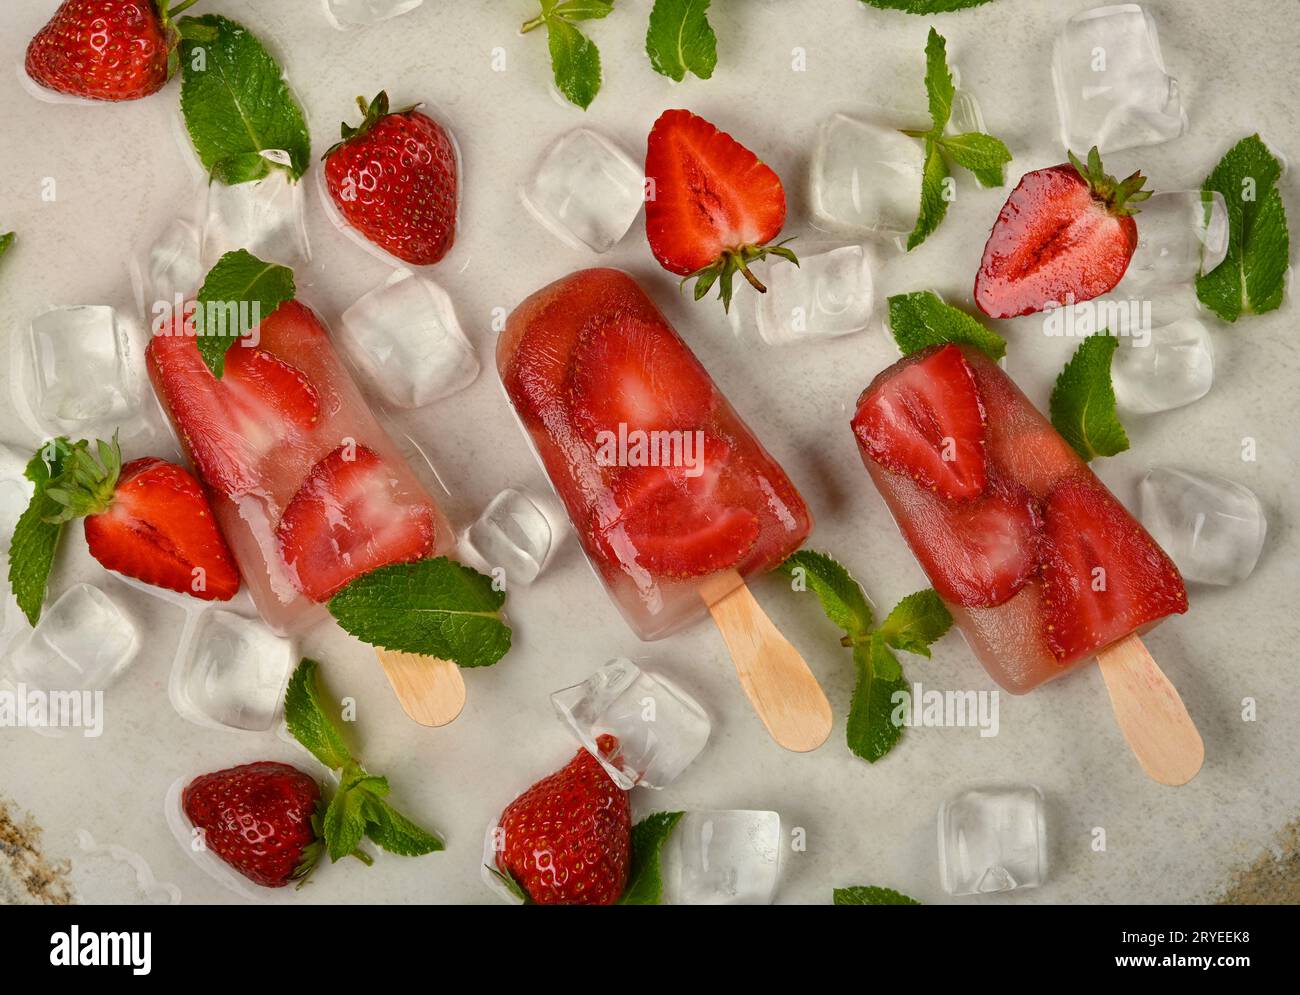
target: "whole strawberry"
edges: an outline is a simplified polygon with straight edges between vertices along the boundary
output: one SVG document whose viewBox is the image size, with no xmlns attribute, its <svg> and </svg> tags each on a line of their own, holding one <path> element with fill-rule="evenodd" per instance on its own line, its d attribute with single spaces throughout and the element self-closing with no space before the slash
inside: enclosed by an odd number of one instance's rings
<svg viewBox="0 0 1300 995">
<path fill-rule="evenodd" d="M 381 92 L 368 105 L 360 96 L 357 101 L 365 117 L 358 128 L 342 123 L 342 141 L 324 153 L 325 177 L 330 196 L 347 222 L 380 248 L 413 265 L 427 265 L 440 261 L 452 247 L 455 238 L 459 192 L 457 150 L 448 132 L 436 121 L 412 108 L 390 114 L 387 93 Z"/>
<path fill-rule="evenodd" d="M 204 846 L 244 876 L 264 887 L 280 887 L 307 876 L 323 850 L 313 823 L 321 799 L 317 781 L 296 768 L 283 763 L 264 761 L 200 775 L 183 790 L 182 807 L 194 827 L 202 831 Z"/>
<path fill-rule="evenodd" d="M 29 77 L 43 87 L 73 96 L 110 101 L 124 101 L 142 98 L 162 88 L 175 70 L 177 34 L 170 21 L 197 0 L 184 0 L 174 6 L 167 0 L 64 0 L 49 22 L 32 39 L 26 53 L 25 68 Z"/>
<path fill-rule="evenodd" d="M 653 255 L 664 269 L 696 282 L 694 297 L 699 301 L 716 282 L 724 308 L 729 309 L 737 272 L 760 293 L 767 289 L 749 269 L 749 264 L 771 255 L 797 263 L 796 255 L 783 243 L 769 244 L 781 231 L 787 214 L 784 188 L 777 174 L 748 149 L 707 121 L 686 110 L 666 110 L 654 124 L 648 138 L 645 172 L 647 181 L 646 232 Z"/>
<path fill-rule="evenodd" d="M 1071 152 L 1067 163 L 1026 173 L 1003 207 L 988 237 L 974 287 L 975 301 L 984 313 L 995 318 L 1014 317 L 1092 299 L 1113 289 L 1123 277 L 1137 246 L 1136 204 L 1153 195 L 1143 188 L 1146 178 L 1138 171 L 1121 181 L 1105 173 L 1097 147 L 1090 151 L 1086 165 Z"/>
<path fill-rule="evenodd" d="M 523 889 L 534 903 L 550 905 L 609 905 L 617 901 L 626 887 L 629 869 L 631 819 L 627 792 L 618 787 L 591 753 L 583 749 L 563 769 L 539 781 L 506 808 L 498 822 L 504 845 L 497 853 L 497 868 Z M 606 734 L 596 742 L 603 755 L 617 752 L 617 739 Z"/>
</svg>

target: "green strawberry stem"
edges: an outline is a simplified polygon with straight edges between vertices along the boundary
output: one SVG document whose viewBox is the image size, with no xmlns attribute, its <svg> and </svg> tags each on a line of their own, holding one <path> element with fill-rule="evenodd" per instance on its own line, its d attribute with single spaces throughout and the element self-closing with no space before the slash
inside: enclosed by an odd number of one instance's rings
<svg viewBox="0 0 1300 995">
<path fill-rule="evenodd" d="M 190 7 L 194 5 L 199 0 L 181 0 L 181 2 L 173 4 L 168 2 L 168 0 L 160 0 L 160 15 L 165 23 L 181 14 Z"/>
<path fill-rule="evenodd" d="M 1132 205 L 1152 197 L 1153 191 L 1143 189 L 1146 179 L 1140 171 L 1136 171 L 1121 181 L 1105 172 L 1097 146 L 1093 146 L 1088 155 L 1086 165 L 1071 151 L 1067 151 L 1069 161 L 1079 175 L 1089 186 L 1094 196 L 1105 203 L 1109 212 L 1116 217 L 1130 216 L 1140 212 Z"/>
<path fill-rule="evenodd" d="M 111 506 L 123 462 L 116 431 L 111 442 L 95 441 L 96 454 L 91 452 L 90 443 L 84 440 L 73 445 L 60 474 L 47 482 L 43 493 L 62 508 L 59 512 L 44 519 L 48 524 L 62 524 L 74 519 L 101 513 Z"/>
</svg>

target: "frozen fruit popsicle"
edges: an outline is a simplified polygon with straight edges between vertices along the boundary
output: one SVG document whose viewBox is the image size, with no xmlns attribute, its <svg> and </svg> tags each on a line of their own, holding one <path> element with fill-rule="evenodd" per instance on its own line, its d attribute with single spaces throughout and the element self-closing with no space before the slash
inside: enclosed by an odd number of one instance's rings
<svg viewBox="0 0 1300 995">
<path fill-rule="evenodd" d="M 911 354 L 879 374 L 860 396 L 852 426 L 863 460 L 906 540 L 986 670 L 1006 690 L 1021 694 L 1144 631 L 1189 606 L 1184 585 L 1175 565 L 994 361 L 974 348 L 946 344 Z"/>
<path fill-rule="evenodd" d="M 711 610 L 716 618 L 746 598 L 757 611 L 743 579 L 773 568 L 802 544 L 813 526 L 808 509 L 791 481 L 736 414 L 701 364 L 636 282 L 621 270 L 593 269 L 572 274 L 533 294 L 515 309 L 498 344 L 498 367 L 505 389 L 568 512 L 589 559 L 632 628 L 644 639 L 664 638 Z M 811 707 L 817 711 L 826 700 L 795 653 L 803 674 L 816 690 Z M 783 641 L 763 616 L 770 633 Z"/>
<path fill-rule="evenodd" d="M 282 632 L 297 631 L 322 617 L 320 605 L 357 576 L 383 565 L 439 555 L 453 548 L 453 534 L 445 517 L 374 416 L 337 355 L 320 320 L 306 305 L 291 299 L 260 323 L 254 346 L 252 335 L 228 349 L 223 376 L 217 380 L 203 361 L 192 335 L 155 333 L 146 352 L 149 375 L 186 452 L 211 493 L 213 512 L 232 550 L 257 607 L 267 622 Z"/>
</svg>

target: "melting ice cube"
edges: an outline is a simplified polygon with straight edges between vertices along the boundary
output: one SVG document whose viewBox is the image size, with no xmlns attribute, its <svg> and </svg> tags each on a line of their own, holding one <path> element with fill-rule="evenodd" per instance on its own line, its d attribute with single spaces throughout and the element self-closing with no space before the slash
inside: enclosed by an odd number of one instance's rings
<svg viewBox="0 0 1300 995">
<path fill-rule="evenodd" d="M 37 417 L 54 432 L 84 435 L 106 434 L 139 408 L 143 385 L 135 367 L 140 363 L 126 319 L 118 315 L 112 307 L 84 305 L 54 308 L 35 317 L 30 324 L 29 346 L 36 394 L 33 405 Z"/>
<path fill-rule="evenodd" d="M 760 905 L 772 903 L 779 879 L 782 838 L 779 814 L 771 811 L 730 810 L 685 812 L 663 848 L 662 861 L 665 899 L 672 905 Z"/>
<path fill-rule="evenodd" d="M 1127 291 L 1167 284 L 1190 283 L 1201 273 L 1208 273 L 1224 261 L 1228 247 L 1228 215 L 1223 195 L 1217 192 L 1193 191 L 1160 192 L 1138 205 L 1139 212 L 1136 216 L 1138 245 L 1124 277 L 1122 289 Z"/>
<path fill-rule="evenodd" d="M 1040 885 L 1046 878 L 1047 858 L 1044 806 L 1041 793 L 1033 785 L 966 791 L 943 803 L 939 808 L 938 835 L 941 876 L 944 890 L 953 895 L 984 894 Z"/>
<path fill-rule="evenodd" d="M 1173 560 L 1187 581 L 1226 586 L 1244 580 L 1253 571 L 1263 548 L 1268 523 L 1261 502 L 1252 491 L 1239 483 L 1217 476 L 1191 473 L 1163 466 L 1151 469 L 1139 484 L 1140 520 L 1150 533 Z"/>
<path fill-rule="evenodd" d="M 325 16 L 333 26 L 341 30 L 374 24 L 403 14 L 420 7 L 424 0 L 322 0 Z"/>
<path fill-rule="evenodd" d="M 462 330 L 449 295 L 432 281 L 401 267 L 384 284 L 360 298 L 342 314 L 342 345 L 366 382 L 389 403 L 403 408 L 419 407 L 455 393 L 472 383 L 480 371 L 480 361 Z"/>
<path fill-rule="evenodd" d="M 480 516 L 466 531 L 462 540 L 462 546 L 470 562 L 488 571 L 503 569 L 509 581 L 527 585 L 535 580 L 546 564 L 554 546 L 559 522 L 544 511 L 541 502 L 514 488 L 503 491 L 493 498 Z"/>
<path fill-rule="evenodd" d="M 260 259 L 294 268 L 312 258 L 304 221 L 302 186 L 283 167 L 291 162 L 288 153 L 281 150 L 266 150 L 260 154 L 273 164 L 267 175 L 261 179 L 229 186 L 214 179 L 206 186 L 206 201 L 201 242 L 201 258 L 204 271 L 211 268 L 226 252 L 244 249 Z"/>
<path fill-rule="evenodd" d="M 295 662 L 294 647 L 291 640 L 278 636 L 260 621 L 222 610 L 210 610 L 201 617 L 178 665 L 180 670 L 173 679 L 183 714 L 235 729 L 262 731 L 272 728 L 279 716 L 282 696 Z"/>
<path fill-rule="evenodd" d="M 99 588 L 85 583 L 73 586 L 43 612 L 38 624 L 13 651 L 12 662 L 17 679 L 35 688 L 50 690 L 99 690 L 104 688 L 136 657 L 138 638 L 135 624 L 121 606 L 108 594 Z"/>
<path fill-rule="evenodd" d="M 598 253 L 607 252 L 622 239 L 635 220 L 645 196 L 644 180 L 641 169 L 621 148 L 594 131 L 580 127 L 562 136 L 546 151 L 529 181 L 520 188 L 520 197 L 524 205 L 542 225 L 571 247 L 580 248 L 584 245 Z"/>
<path fill-rule="evenodd" d="M 1172 409 L 1189 404 L 1206 395 L 1212 387 L 1214 374 L 1213 354 L 1209 330 L 1196 318 L 1183 318 L 1150 331 L 1148 338 L 1122 336 L 1112 361 L 1111 376 L 1117 402 L 1123 410 L 1137 414 L 1148 414 Z"/>
<path fill-rule="evenodd" d="M 1188 126 L 1177 81 L 1166 72 L 1154 19 L 1139 5 L 1130 3 L 1095 8 L 1073 16 L 1065 25 L 1054 43 L 1053 71 L 1063 143 L 1081 155 L 1094 145 L 1104 152 L 1158 144 L 1180 136 Z"/>
<path fill-rule="evenodd" d="M 641 671 L 631 660 L 620 658 L 607 664 L 582 683 L 556 692 L 550 696 L 559 716 L 567 723 L 585 748 L 598 758 L 613 779 L 626 790 L 638 785 L 661 789 L 674 781 L 705 747 L 710 733 L 710 721 L 700 704 L 667 678 Z M 618 738 L 618 749 L 613 756 L 605 756 L 597 746 L 598 737 L 609 734 Z"/>
<path fill-rule="evenodd" d="M 787 344 L 810 339 L 835 337 L 863 331 L 869 323 L 874 302 L 871 270 L 864 247 L 860 245 L 846 245 L 821 252 L 801 253 L 798 267 L 779 259 L 757 265 L 759 279 L 767 286 L 767 294 L 745 296 L 753 304 L 753 321 L 759 336 L 769 345 Z M 744 321 L 745 308 L 737 307 L 737 320 Z"/>
<path fill-rule="evenodd" d="M 920 141 L 892 128 L 837 112 L 821 123 L 813 153 L 811 171 L 811 197 L 813 213 L 818 226 L 831 231 L 893 235 L 906 234 L 914 228 L 920 205 L 924 150 Z"/>
<path fill-rule="evenodd" d="M 172 307 L 178 294 L 184 299 L 191 299 L 202 284 L 205 275 L 200 254 L 200 231 L 184 219 L 173 219 L 162 231 L 137 262 L 135 274 L 143 312 L 152 319 L 155 315 L 154 308 L 159 302 Z"/>
</svg>

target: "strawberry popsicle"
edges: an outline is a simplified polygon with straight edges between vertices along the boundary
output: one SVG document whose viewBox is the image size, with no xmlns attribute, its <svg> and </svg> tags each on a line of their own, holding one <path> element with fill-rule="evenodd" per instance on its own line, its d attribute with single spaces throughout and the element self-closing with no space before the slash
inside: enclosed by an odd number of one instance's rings
<svg viewBox="0 0 1300 995">
<path fill-rule="evenodd" d="M 688 624 L 741 585 L 746 576 L 772 569 L 802 544 L 813 526 L 807 506 L 783 470 L 756 440 L 681 338 L 630 275 L 610 268 L 579 271 L 534 293 L 513 311 L 497 346 L 498 369 L 505 389 L 569 515 L 589 559 L 632 628 L 645 640 L 661 638 Z"/>
<path fill-rule="evenodd" d="M 1006 690 L 1020 694 L 1060 675 L 1118 641 L 1188 607 L 1185 587 L 1175 565 L 995 362 L 974 348 L 947 344 L 912 353 L 878 375 L 860 397 L 852 427 L 867 468 L 915 556 L 990 675 Z"/>
<path fill-rule="evenodd" d="M 215 378 L 202 359 L 192 335 L 154 334 L 146 353 L 149 375 L 187 454 L 210 491 L 215 516 L 233 552 L 258 609 L 270 626 L 287 633 L 321 617 L 317 606 L 361 574 L 380 566 L 437 555 L 452 548 L 453 536 L 446 519 L 376 419 L 338 357 L 318 316 L 302 303 L 290 299 L 261 322 L 256 338 L 250 335 L 227 350 L 222 378 Z"/>
</svg>

